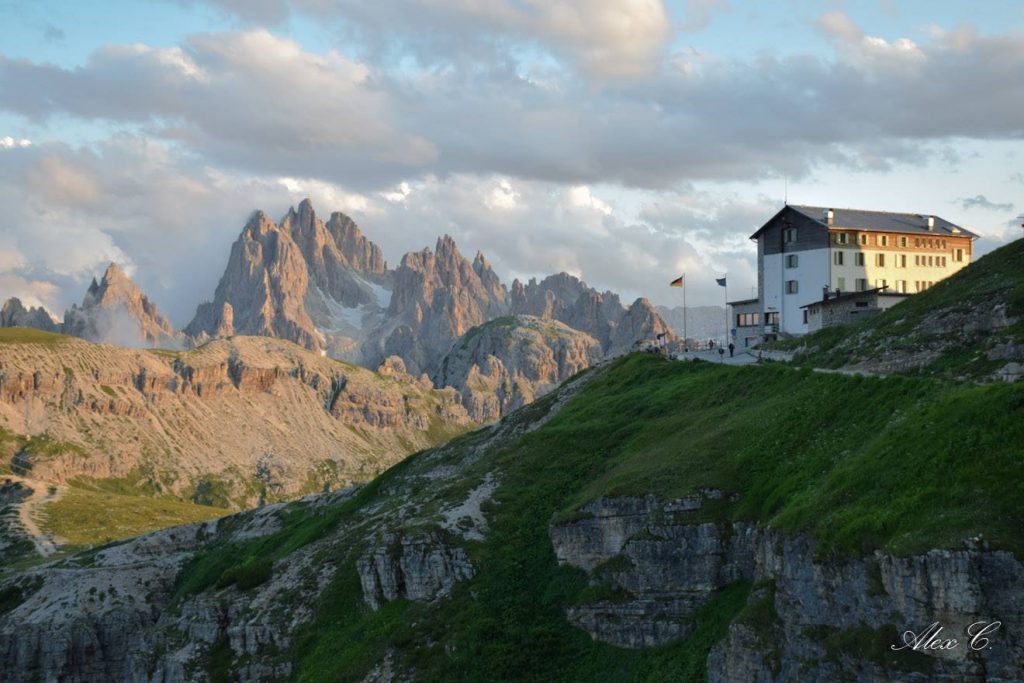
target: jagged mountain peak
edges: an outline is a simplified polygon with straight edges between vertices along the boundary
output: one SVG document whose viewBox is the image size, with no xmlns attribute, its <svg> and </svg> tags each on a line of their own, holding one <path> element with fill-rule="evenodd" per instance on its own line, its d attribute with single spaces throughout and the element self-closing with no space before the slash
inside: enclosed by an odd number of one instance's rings
<svg viewBox="0 0 1024 683">
<path fill-rule="evenodd" d="M 107 267 L 98 285 L 94 288 L 90 285 L 90 292 L 100 300 L 114 296 L 133 296 L 137 294 L 145 298 L 137 284 L 115 263 L 111 262 Z M 97 282 L 94 277 L 93 283 Z"/>
<path fill-rule="evenodd" d="M 22 301 L 17 297 L 13 297 L 5 301 L 0 311 L 0 327 L 28 327 L 52 332 L 59 331 L 60 326 L 43 306 L 26 308 Z"/>
<path fill-rule="evenodd" d="M 438 238 L 435 249 L 435 254 L 438 259 L 445 260 L 449 259 L 454 260 L 463 258 L 454 239 L 449 234 L 445 234 Z"/>
<path fill-rule="evenodd" d="M 115 263 L 111 262 L 98 282 L 93 278 L 80 306 L 74 306 L 64 314 L 63 333 L 90 340 L 129 346 L 162 346 L 177 347 L 181 345 L 181 336 L 176 332 L 168 319 L 127 274 Z"/>
<path fill-rule="evenodd" d="M 351 336 L 360 334 L 364 318 L 388 305 L 386 290 L 389 276 L 380 248 L 363 236 L 353 220 L 336 211 L 326 224 L 316 215 L 311 199 L 307 198 L 289 209 L 277 225 L 262 211 L 255 212 L 232 247 L 230 259 L 212 301 L 201 304 L 186 330 L 197 342 L 227 333 L 282 337 L 312 350 L 345 354 L 355 353 L 358 342 Z"/>
</svg>

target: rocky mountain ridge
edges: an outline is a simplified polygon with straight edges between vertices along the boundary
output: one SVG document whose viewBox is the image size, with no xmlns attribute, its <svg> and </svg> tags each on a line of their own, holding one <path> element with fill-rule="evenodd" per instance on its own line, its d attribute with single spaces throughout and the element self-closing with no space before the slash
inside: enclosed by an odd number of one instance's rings
<svg viewBox="0 0 1024 683">
<path fill-rule="evenodd" d="M 565 273 L 526 284 L 515 281 L 508 290 L 481 252 L 471 261 L 462 255 L 451 236 L 440 236 L 434 248 L 405 254 L 397 268 L 389 270 L 378 247 L 365 238 L 352 220 L 337 211 L 324 224 L 306 199 L 276 224 L 260 211 L 255 213 L 232 248 L 229 262 L 212 301 L 201 305 L 186 331 L 196 342 L 237 333 L 283 337 L 314 351 L 369 367 L 376 367 L 387 357 L 398 356 L 410 374 L 440 378 L 439 365 L 461 337 L 477 327 L 502 316 L 522 314 L 559 321 L 598 340 L 604 356 L 618 355 L 631 348 L 637 340 L 672 333 L 647 299 L 639 299 L 626 308 L 614 292 L 600 293 Z M 535 386 L 525 393 L 540 395 Z"/>
<path fill-rule="evenodd" d="M 182 334 L 176 331 L 163 313 L 115 263 L 110 263 L 99 281 L 93 279 L 83 298 L 81 305 L 74 305 L 66 312 L 62 323 L 55 322 L 52 316 L 42 307 L 26 309 L 18 298 L 6 300 L 0 313 L 0 328 L 23 327 L 66 334 L 95 342 L 108 343 L 131 347 L 183 348 L 186 340 Z"/>
<path fill-rule="evenodd" d="M 55 321 L 44 307 L 31 307 L 26 309 L 20 299 L 13 297 L 5 301 L 0 311 L 0 327 L 21 327 L 38 329 L 49 332 L 58 332 L 61 325 Z"/>
<path fill-rule="evenodd" d="M 253 506 L 265 498 L 278 499 L 367 480 L 411 451 L 435 444 L 473 424 L 454 390 L 434 390 L 429 382 L 412 377 L 391 364 L 379 373 L 316 355 L 286 341 L 264 337 L 238 337 L 213 341 L 194 351 L 176 352 L 125 349 L 56 335 L 19 341 L 16 329 L 0 333 L 0 433 L 4 468 L 52 484 L 73 484 L 81 479 L 131 482 L 134 490 L 233 508 Z"/>
<path fill-rule="evenodd" d="M 200 346 L 208 341 L 238 335 L 274 337 L 291 341 L 312 351 L 374 369 L 390 356 L 400 357 L 409 374 L 440 378 L 440 364 L 462 336 L 479 326 L 502 316 L 522 314 L 557 321 L 598 340 L 604 357 L 623 354 L 638 340 L 673 332 L 649 301 L 642 298 L 625 307 L 616 293 L 596 291 L 574 276 L 563 273 L 506 287 L 481 252 L 470 261 L 462 255 L 451 236 L 440 236 L 434 248 L 407 253 L 396 268 L 390 270 L 379 247 L 366 238 L 353 220 L 339 211 L 322 221 L 307 198 L 276 223 L 261 210 L 253 213 L 231 248 L 227 265 L 211 300 L 200 304 L 188 325 L 179 333 L 125 274 L 112 264 L 99 282 L 93 281 L 81 304 L 67 312 L 63 325 L 54 325 L 45 310 L 25 310 L 20 301 L 9 300 L 0 319 L 0 326 L 27 326 L 121 345 L 176 348 Z M 522 375 L 523 396 L 543 393 Z"/>
</svg>

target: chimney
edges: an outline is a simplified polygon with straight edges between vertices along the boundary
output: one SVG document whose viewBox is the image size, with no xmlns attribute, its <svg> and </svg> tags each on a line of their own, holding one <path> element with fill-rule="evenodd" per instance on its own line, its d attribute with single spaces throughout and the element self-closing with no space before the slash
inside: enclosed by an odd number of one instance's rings
<svg viewBox="0 0 1024 683">
<path fill-rule="evenodd" d="M 927 229 L 930 231 L 934 230 L 935 218 L 934 216 L 930 215 L 928 216 L 927 217 Z"/>
<path fill-rule="evenodd" d="M 825 221 L 826 219 L 826 223 L 830 228 L 833 224 L 834 218 L 834 210 L 830 208 L 825 210 L 824 215 Z"/>
<path fill-rule="evenodd" d="M 826 286 L 823 286 L 823 301 L 827 302 L 829 299 L 830 290 L 828 285 L 824 285 Z"/>
</svg>

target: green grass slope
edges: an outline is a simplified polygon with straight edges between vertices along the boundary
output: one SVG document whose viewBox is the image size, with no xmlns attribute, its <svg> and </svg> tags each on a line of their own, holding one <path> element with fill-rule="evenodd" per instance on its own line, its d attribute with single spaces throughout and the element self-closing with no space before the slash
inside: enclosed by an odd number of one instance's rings
<svg viewBox="0 0 1024 683">
<path fill-rule="evenodd" d="M 814 367 L 838 368 L 880 359 L 886 356 L 905 357 L 922 351 L 934 353 L 924 366 L 912 368 L 915 373 L 961 378 L 985 379 L 1005 363 L 1005 359 L 991 358 L 986 353 L 995 347 L 1007 344 L 1024 344 L 1024 239 L 1019 239 L 992 252 L 923 293 L 911 296 L 891 309 L 856 324 L 829 328 L 806 336 L 774 342 L 768 348 L 798 351 L 795 362 Z M 1005 326 L 989 324 L 1004 321 L 1009 324 Z"/>
<path fill-rule="evenodd" d="M 695 618 L 696 632 L 678 644 L 632 652 L 597 643 L 565 621 L 565 607 L 592 599 L 594 590 L 581 571 L 557 565 L 547 530 L 552 522 L 572 516 L 582 504 L 604 495 L 649 494 L 672 498 L 712 486 L 739 497 L 702 511 L 707 520 L 754 522 L 816 539 L 821 554 L 861 555 L 876 549 L 908 554 L 936 547 L 958 547 L 967 538 L 981 535 L 993 546 L 1024 552 L 1024 512 L 1018 503 L 1024 493 L 1024 384 L 974 385 L 920 377 L 869 378 L 819 373 L 776 365 L 743 367 L 671 362 L 645 355 L 631 355 L 603 369 L 547 423 L 489 450 L 448 480 L 420 478 L 436 451 L 417 454 L 384 474 L 350 500 L 328 510 L 295 512 L 280 533 L 244 545 L 214 546 L 181 575 L 178 599 L 217 585 L 256 585 L 270 574 L 272 564 L 307 543 L 348 527 L 369 507 L 412 505 L 427 496 L 458 503 L 484 472 L 499 472 L 502 482 L 486 512 L 490 529 L 485 541 L 463 541 L 478 574 L 456 587 L 451 597 L 429 605 L 399 599 L 374 612 L 364 606 L 354 561 L 365 548 L 354 538 L 324 558 L 341 568 L 319 601 L 317 616 L 282 657 L 294 663 L 298 681 L 358 680 L 390 650 L 396 653 L 396 667 L 414 669 L 421 680 L 651 680 L 703 680 L 707 652 L 743 610 L 750 586 L 736 584 L 718 594 Z M 553 394 L 511 416 L 525 422 L 544 414 L 556 398 Z M 445 446 L 450 454 L 479 448 L 485 432 L 475 432 Z"/>
</svg>

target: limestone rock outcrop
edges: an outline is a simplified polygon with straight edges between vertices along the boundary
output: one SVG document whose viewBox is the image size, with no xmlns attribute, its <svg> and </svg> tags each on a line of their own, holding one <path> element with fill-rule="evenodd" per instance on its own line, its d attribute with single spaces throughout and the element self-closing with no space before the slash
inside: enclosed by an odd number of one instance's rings
<svg viewBox="0 0 1024 683">
<path fill-rule="evenodd" d="M 555 320 L 522 315 L 497 318 L 471 330 L 463 336 L 442 360 L 434 378 L 436 386 L 451 386 L 459 391 L 464 405 L 474 419 L 481 422 L 492 421 L 534 400 L 578 372 L 600 361 L 603 355 L 600 343 L 592 337 Z"/>
<path fill-rule="evenodd" d="M 694 628 L 693 616 L 722 590 L 736 585 L 753 585 L 745 611 L 732 621 L 726 638 L 712 649 L 707 661 L 709 681 L 841 680 L 844 676 L 859 680 L 1014 680 L 1024 664 L 1024 651 L 1014 635 L 1024 628 L 1024 613 L 1019 604 L 1019 591 L 1024 579 L 1024 566 L 1010 553 L 969 547 L 959 550 L 936 550 L 904 557 L 879 552 L 860 558 L 821 557 L 807 536 L 786 536 L 749 523 L 700 522 L 701 508 L 726 494 L 710 488 L 688 498 L 665 501 L 654 496 L 602 498 L 583 507 L 575 520 L 551 525 L 549 533 L 558 561 L 587 571 L 592 584 L 604 586 L 616 597 L 567 608 L 566 618 L 598 640 L 623 648 L 649 648 L 685 638 Z M 946 633 L 962 635 L 970 624 L 1001 621 L 999 646 L 976 652 L 965 646 L 946 653 L 901 652 L 885 654 L 906 629 L 922 631 L 934 621 L 943 624 Z"/>
<path fill-rule="evenodd" d="M 454 585 L 473 576 L 474 570 L 463 547 L 448 545 L 436 532 L 419 536 L 399 536 L 395 534 L 385 534 L 375 549 L 357 560 L 356 567 L 360 577 L 364 600 L 372 609 L 379 609 L 384 602 L 392 601 L 400 597 L 415 601 L 425 602 L 448 594 Z"/>
</svg>

